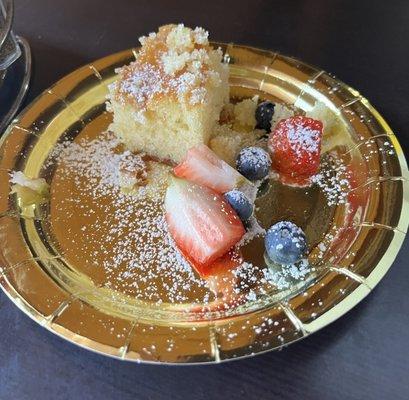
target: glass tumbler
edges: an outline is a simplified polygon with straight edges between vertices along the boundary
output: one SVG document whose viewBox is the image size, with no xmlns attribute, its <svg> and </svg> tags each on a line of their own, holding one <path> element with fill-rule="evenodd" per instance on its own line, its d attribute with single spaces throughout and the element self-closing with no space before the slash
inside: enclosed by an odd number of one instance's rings
<svg viewBox="0 0 409 400">
<path fill-rule="evenodd" d="M 14 4 L 12 0 L 0 0 L 0 71 L 4 71 L 15 61 L 20 57 L 21 51 L 14 34 L 12 30 L 12 26 L 14 10 Z"/>
</svg>

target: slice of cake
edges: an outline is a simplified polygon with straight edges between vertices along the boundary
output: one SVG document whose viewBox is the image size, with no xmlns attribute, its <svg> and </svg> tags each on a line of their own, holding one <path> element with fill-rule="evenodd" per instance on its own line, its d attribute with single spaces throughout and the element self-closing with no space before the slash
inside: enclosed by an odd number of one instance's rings
<svg viewBox="0 0 409 400">
<path fill-rule="evenodd" d="M 131 151 L 142 151 L 163 160 L 181 161 L 188 149 L 198 144 L 207 144 L 218 122 L 223 105 L 229 101 L 228 66 L 222 63 L 222 53 L 220 49 L 213 49 L 208 43 L 208 32 L 201 28 L 191 29 L 180 24 L 162 26 L 158 31 L 140 39 L 142 46 L 134 62 L 117 70 L 118 78 L 109 88 L 108 107 L 113 113 L 113 122 L 110 127 Z"/>
</svg>

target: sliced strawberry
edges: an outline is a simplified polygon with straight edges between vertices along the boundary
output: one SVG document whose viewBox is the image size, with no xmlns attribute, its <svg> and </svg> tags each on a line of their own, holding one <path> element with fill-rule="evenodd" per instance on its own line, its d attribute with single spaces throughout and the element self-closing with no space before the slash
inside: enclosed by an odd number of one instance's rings
<svg viewBox="0 0 409 400">
<path fill-rule="evenodd" d="M 210 188 L 219 193 L 224 193 L 238 187 L 248 181 L 240 173 L 220 158 L 210 149 L 205 145 L 198 145 L 189 149 L 184 160 L 174 168 L 174 174 L 179 177 Z"/>
<path fill-rule="evenodd" d="M 323 125 L 321 121 L 316 120 L 302 116 L 295 116 L 280 121 L 270 135 L 268 145 L 270 151 L 272 155 L 272 161 L 273 167 L 279 174 L 281 179 L 284 183 L 305 185 L 309 182 L 309 178 L 318 172 L 320 163 L 321 144 Z"/>
<path fill-rule="evenodd" d="M 213 282 L 216 281 L 221 284 L 221 280 L 225 275 L 229 275 L 232 271 L 243 263 L 243 258 L 239 251 L 233 248 L 229 251 L 208 265 L 204 267 L 202 265 L 194 267 L 197 269 L 200 268 L 201 270 L 201 277 Z"/>
<path fill-rule="evenodd" d="M 183 254 L 193 265 L 199 274 L 206 275 L 206 269 L 217 259 L 229 251 L 231 247 L 239 241 L 245 232 L 242 222 L 232 208 L 221 196 L 210 189 L 178 178 L 172 178 L 166 193 L 165 202 L 166 217 L 169 231 L 176 244 Z"/>
</svg>

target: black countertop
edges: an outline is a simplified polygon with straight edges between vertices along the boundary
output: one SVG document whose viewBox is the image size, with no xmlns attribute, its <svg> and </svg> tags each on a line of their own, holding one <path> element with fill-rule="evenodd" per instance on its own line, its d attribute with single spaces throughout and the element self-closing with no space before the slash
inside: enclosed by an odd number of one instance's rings
<svg viewBox="0 0 409 400">
<path fill-rule="evenodd" d="M 77 347 L 51 334 L 24 315 L 1 292 L 0 297 L 1 332 L 0 337 L 0 399 L 60 399 L 193 399 L 409 399 L 409 270 L 408 266 L 409 244 L 407 240 L 388 274 L 368 297 L 344 317 L 314 335 L 283 350 L 240 361 L 214 366 L 175 367 L 137 365 L 103 357 Z M 409 2 L 404 0 L 378 1 L 312 1 L 209 0 L 205 1 L 127 0 L 108 1 L 96 0 L 16 0 L 16 32 L 25 36 L 32 46 L 35 65 L 29 100 L 33 98 L 59 78 L 83 64 L 106 55 L 135 45 L 138 37 L 170 21 L 206 27 L 214 40 L 241 43 L 274 50 L 296 57 L 333 73 L 366 96 L 385 117 L 398 137 L 405 151 L 409 151 Z"/>
</svg>

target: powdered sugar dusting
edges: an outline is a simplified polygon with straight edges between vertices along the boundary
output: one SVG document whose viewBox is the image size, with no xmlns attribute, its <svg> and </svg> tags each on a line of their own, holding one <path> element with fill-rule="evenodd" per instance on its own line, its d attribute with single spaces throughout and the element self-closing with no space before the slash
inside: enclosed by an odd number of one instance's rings
<svg viewBox="0 0 409 400">
<path fill-rule="evenodd" d="M 240 159 L 241 163 L 251 165 L 260 168 L 271 165 L 271 160 L 267 152 L 261 148 L 253 146 L 251 147 L 246 147 L 240 151 Z"/>
<path fill-rule="evenodd" d="M 264 295 L 273 289 L 276 290 L 285 290 L 291 288 L 295 282 L 303 281 L 315 271 L 314 267 L 311 267 L 307 259 L 304 259 L 297 264 L 285 265 L 272 265 L 269 267 L 261 267 L 245 262 L 233 272 L 239 280 L 239 284 L 236 289 L 237 294 L 243 291 L 248 291 L 246 296 L 247 300 L 252 301 L 256 300 L 260 295 Z"/>
<path fill-rule="evenodd" d="M 265 279 L 270 282 L 275 284 L 278 288 L 283 289 L 288 289 L 294 282 L 294 280 L 305 280 L 309 274 L 314 271 L 314 268 L 310 266 L 307 259 L 303 259 L 302 261 L 296 264 L 284 265 L 279 269 L 273 269 L 271 268 L 265 271 Z"/>
<path fill-rule="evenodd" d="M 253 214 L 247 223 L 247 228 L 245 234 L 237 245 L 239 247 L 240 247 L 252 241 L 255 237 L 260 236 L 264 236 L 266 231 L 263 227 L 261 227 L 257 219 Z M 240 187 L 240 191 L 244 193 L 244 194 L 252 205 L 254 206 L 257 195 L 258 190 L 262 182 L 263 181 L 257 181 L 253 183 L 247 183 Z"/>
<path fill-rule="evenodd" d="M 152 167 L 142 154 L 136 155 L 122 149 L 118 141 L 112 133 L 107 132 L 92 140 L 84 139 L 73 142 L 63 142 L 57 145 L 46 166 L 57 165 L 51 188 L 52 227 L 65 258 L 81 272 L 93 277 L 96 284 L 135 298 L 151 302 L 211 304 L 215 299 L 210 282 L 200 279 L 178 250 L 168 232 L 163 206 L 164 189 L 149 191 L 147 184 L 152 174 Z M 286 287 L 279 275 L 271 275 L 264 263 L 259 266 L 240 261 L 240 265 L 233 270 L 233 274 L 241 279 L 227 291 L 251 297 L 258 293 L 264 293 Z M 240 248 L 253 240 L 262 240 L 265 231 L 253 217 L 242 243 L 237 246 L 238 255 Z M 242 189 L 253 203 L 256 196 L 257 184 Z M 131 185 L 137 186 L 125 194 L 123 185 L 124 174 L 131 177 Z M 225 300 L 228 307 L 234 307 L 236 303 Z"/>
<path fill-rule="evenodd" d="M 141 156 L 133 155 L 126 151 L 118 151 L 118 143 L 112 134 L 107 133 L 98 138 L 90 141 L 83 140 L 76 143 L 65 142 L 58 145 L 48 163 L 57 162 L 59 166 L 53 182 L 51 206 L 54 208 L 52 224 L 56 235 L 59 239 L 63 251 L 67 252 L 66 257 L 75 265 L 98 277 L 101 285 L 146 301 L 159 303 L 163 301 L 177 303 L 192 301 L 192 291 L 195 301 L 201 302 L 206 295 L 210 298 L 206 282 L 197 277 L 191 267 L 181 255 L 169 235 L 162 205 L 163 192 L 158 191 L 156 196 L 146 196 L 145 191 L 134 191 L 131 196 L 124 194 L 121 189 L 121 169 L 125 168 L 128 172 L 140 170 L 145 177 L 146 166 Z"/>
<path fill-rule="evenodd" d="M 285 128 L 288 132 L 287 136 L 292 149 L 299 157 L 306 152 L 309 154 L 318 154 L 320 150 L 319 145 L 320 141 L 321 131 L 317 129 L 314 129 L 308 126 L 304 126 L 300 123 L 295 120 L 291 119 L 291 123 L 285 123 Z"/>
<path fill-rule="evenodd" d="M 315 175 L 311 178 L 312 182 L 318 185 L 327 199 L 327 202 L 329 206 L 335 205 L 346 204 L 347 196 L 351 188 L 349 180 L 350 178 L 348 170 L 344 163 L 334 154 L 327 154 L 327 156 L 322 160 L 319 173 Z"/>
</svg>

